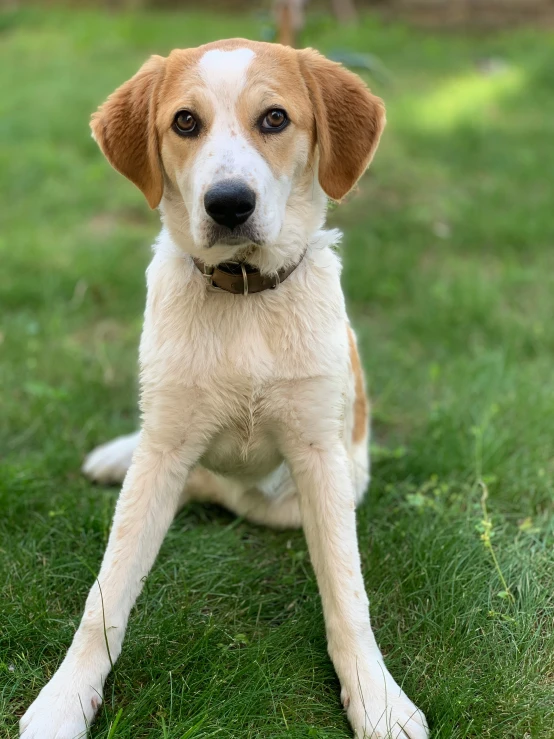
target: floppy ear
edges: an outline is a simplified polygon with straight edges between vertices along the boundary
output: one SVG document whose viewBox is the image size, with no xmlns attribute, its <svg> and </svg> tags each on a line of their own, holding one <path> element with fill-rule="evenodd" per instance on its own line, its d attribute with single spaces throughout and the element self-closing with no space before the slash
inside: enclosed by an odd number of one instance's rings
<svg viewBox="0 0 554 739">
<path fill-rule="evenodd" d="M 163 76 L 166 60 L 159 56 L 152 56 L 131 79 L 126 82 L 110 95 L 107 100 L 92 117 L 91 126 L 93 137 L 111 165 L 136 185 L 144 194 L 151 208 L 157 208 L 163 193 L 163 175 L 159 156 L 158 139 L 155 122 L 158 88 Z"/>
<path fill-rule="evenodd" d="M 311 48 L 299 52 L 301 69 L 306 83 L 314 111 L 316 134 L 319 151 L 319 182 L 326 194 L 334 200 L 340 200 L 352 189 L 369 164 L 376 150 L 385 122 L 385 109 L 382 100 L 371 93 L 360 78 L 337 63 L 330 61 Z"/>
</svg>

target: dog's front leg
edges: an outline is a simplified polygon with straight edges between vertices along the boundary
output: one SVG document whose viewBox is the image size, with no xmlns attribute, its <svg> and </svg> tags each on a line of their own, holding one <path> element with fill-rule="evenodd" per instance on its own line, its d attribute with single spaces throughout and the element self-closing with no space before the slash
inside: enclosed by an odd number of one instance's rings
<svg viewBox="0 0 554 739">
<path fill-rule="evenodd" d="M 117 503 L 112 529 L 98 579 L 90 591 L 82 620 L 67 654 L 55 675 L 43 689 L 21 720 L 20 727 L 23 739 L 74 739 L 84 736 L 102 700 L 103 683 L 120 652 L 130 611 L 142 588 L 144 578 L 148 574 L 175 513 L 188 473 L 202 452 L 204 441 L 207 437 L 206 429 L 192 429 L 182 423 L 179 440 L 172 447 L 165 428 L 165 438 L 149 430 L 144 430 Z"/>
<path fill-rule="evenodd" d="M 357 541 L 355 513 L 355 499 L 347 455 L 341 439 L 327 428 L 324 434 L 313 434 L 313 423 L 309 433 L 289 437 L 286 454 L 298 487 L 303 525 L 322 600 L 330 655 L 342 685 L 341 698 L 357 738 L 424 739 L 428 736 L 425 718 L 400 688 L 387 670 L 370 625 L 368 600 L 365 590 Z"/>
</svg>

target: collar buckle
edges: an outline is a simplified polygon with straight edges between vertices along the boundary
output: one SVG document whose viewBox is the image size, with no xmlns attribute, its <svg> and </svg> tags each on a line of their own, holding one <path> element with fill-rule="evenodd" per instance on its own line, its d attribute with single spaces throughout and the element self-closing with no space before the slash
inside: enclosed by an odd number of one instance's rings
<svg viewBox="0 0 554 739">
<path fill-rule="evenodd" d="M 201 274 L 204 279 L 207 286 L 208 291 L 213 292 L 225 292 L 225 291 L 213 284 L 213 274 L 215 269 L 215 265 L 206 265 L 204 262 L 203 267 L 203 271 L 201 271 Z"/>
</svg>

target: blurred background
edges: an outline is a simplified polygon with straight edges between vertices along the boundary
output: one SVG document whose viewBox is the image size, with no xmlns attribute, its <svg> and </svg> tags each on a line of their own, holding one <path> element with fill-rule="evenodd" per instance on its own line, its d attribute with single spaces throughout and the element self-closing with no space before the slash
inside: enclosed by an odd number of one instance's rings
<svg viewBox="0 0 554 739">
<path fill-rule="evenodd" d="M 550 739 L 554 738 L 553 621 L 554 217 L 554 0 L 315 0 L 311 2 L 123 0 L 60 3 L 4 0 L 0 7 L 0 473 L 0 735 L 15 739 L 17 718 L 54 671 L 68 645 L 105 546 L 117 490 L 90 486 L 78 472 L 83 457 L 93 446 L 136 427 L 136 354 L 144 300 L 144 272 L 159 223 L 137 190 L 108 166 L 88 134 L 89 114 L 151 54 L 234 36 L 312 46 L 357 71 L 386 102 L 389 122 L 373 166 L 344 204 L 331 208 L 328 222 L 343 229 L 343 283 L 367 372 L 373 404 L 373 481 L 359 516 L 360 545 L 376 634 L 393 674 L 427 714 L 435 736 L 444 739 Z M 128 638 L 92 734 L 93 738 L 349 737 L 336 680 L 327 655 L 319 600 L 302 533 L 264 532 L 214 507 L 190 506 L 178 516 L 131 620 Z"/>
</svg>

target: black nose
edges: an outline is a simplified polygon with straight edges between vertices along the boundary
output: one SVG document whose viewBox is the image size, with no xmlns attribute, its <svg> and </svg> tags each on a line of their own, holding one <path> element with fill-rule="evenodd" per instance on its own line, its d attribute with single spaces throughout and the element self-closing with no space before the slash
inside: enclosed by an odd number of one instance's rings
<svg viewBox="0 0 554 739">
<path fill-rule="evenodd" d="M 205 210 L 216 223 L 227 227 L 231 230 L 247 221 L 254 211 L 256 202 L 255 193 L 245 183 L 235 180 L 224 180 L 213 185 L 206 193 L 204 199 Z"/>
</svg>

